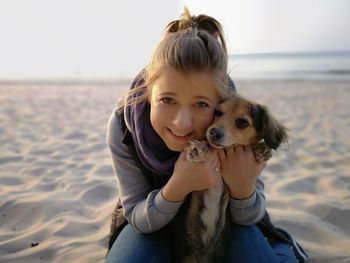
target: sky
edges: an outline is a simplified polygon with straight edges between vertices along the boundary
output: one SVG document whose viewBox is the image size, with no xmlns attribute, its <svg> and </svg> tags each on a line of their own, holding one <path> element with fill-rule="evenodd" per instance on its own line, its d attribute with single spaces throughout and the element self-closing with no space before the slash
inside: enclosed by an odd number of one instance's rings
<svg viewBox="0 0 350 263">
<path fill-rule="evenodd" d="M 0 0 L 0 79 L 57 78 L 117 78 L 134 76 L 141 68 L 145 66 L 167 23 L 179 17 L 185 4 L 194 15 L 204 13 L 214 17 L 222 23 L 228 44 L 230 54 L 277 52 L 323 51 L 350 50 L 350 1 L 346 0 L 222 0 L 154 0 L 142 1 L 130 0 L 126 1 L 118 0 Z"/>
</svg>

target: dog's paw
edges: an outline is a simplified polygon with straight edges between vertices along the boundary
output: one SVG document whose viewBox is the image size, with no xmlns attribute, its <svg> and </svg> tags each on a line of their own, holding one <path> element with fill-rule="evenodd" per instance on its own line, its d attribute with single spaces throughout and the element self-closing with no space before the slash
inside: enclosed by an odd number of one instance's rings
<svg viewBox="0 0 350 263">
<path fill-rule="evenodd" d="M 266 144 L 265 142 L 263 142 L 253 145 L 252 146 L 252 151 L 253 151 L 256 162 L 261 163 L 259 162 L 268 161 L 272 156 L 272 151 L 271 147 Z"/>
<path fill-rule="evenodd" d="M 203 161 L 207 158 L 208 151 L 209 151 L 207 142 L 206 141 L 193 140 L 189 142 L 191 143 L 190 144 L 186 149 L 187 153 L 186 158 L 193 163 L 197 163 Z"/>
</svg>

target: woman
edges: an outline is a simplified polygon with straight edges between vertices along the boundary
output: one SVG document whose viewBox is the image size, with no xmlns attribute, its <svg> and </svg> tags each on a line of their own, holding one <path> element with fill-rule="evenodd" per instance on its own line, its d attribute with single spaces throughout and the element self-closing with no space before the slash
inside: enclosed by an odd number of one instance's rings
<svg viewBox="0 0 350 263">
<path fill-rule="evenodd" d="M 215 108 L 222 99 L 235 92 L 235 88 L 227 73 L 227 53 L 221 25 L 216 19 L 205 15 L 192 16 L 186 8 L 179 20 L 172 21 L 166 28 L 165 33 L 154 52 L 148 65 L 135 79 L 126 99 L 113 112 L 109 121 L 107 139 L 117 179 L 120 203 L 116 209 L 112 224 L 112 237 L 106 262 L 169 262 L 179 260 L 180 251 L 172 238 L 184 225 L 182 220 L 190 192 L 211 188 L 216 184 L 218 179 L 215 169 L 220 169 L 224 182 L 228 186 L 230 194 L 229 206 L 232 224 L 225 261 L 230 262 L 303 262 L 307 256 L 301 248 L 286 231 L 275 228 L 270 222 L 265 207 L 265 199 L 263 191 L 263 182 L 259 176 L 266 164 L 255 163 L 251 148 L 238 147 L 234 150 L 211 149 L 208 158 L 203 162 L 194 165 L 186 159 L 184 149 L 190 139 L 201 139 L 205 137 L 205 132 L 214 119 Z"/>
</svg>

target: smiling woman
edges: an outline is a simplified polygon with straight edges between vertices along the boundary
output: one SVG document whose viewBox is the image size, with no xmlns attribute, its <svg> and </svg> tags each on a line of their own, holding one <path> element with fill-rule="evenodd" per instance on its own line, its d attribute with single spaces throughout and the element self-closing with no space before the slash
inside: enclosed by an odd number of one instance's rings
<svg viewBox="0 0 350 263">
<path fill-rule="evenodd" d="M 255 262 L 263 258 L 268 262 L 280 262 L 281 256 L 289 260 L 284 262 L 297 262 L 293 253 L 303 251 L 289 234 L 278 230 L 273 226 L 265 209 L 264 189 L 262 179 L 258 177 L 265 166 L 264 162 L 257 163 L 250 147 L 238 147 L 235 151 L 222 149 L 210 148 L 205 160 L 195 163 L 187 159 L 185 150 L 191 139 L 204 140 L 208 128 L 213 122 L 216 109 L 219 103 L 235 93 L 235 87 L 227 72 L 228 55 L 221 25 L 215 18 L 205 15 L 191 16 L 186 8 L 180 18 L 169 23 L 148 64 L 134 80 L 126 97 L 112 112 L 108 125 L 107 139 L 119 188 L 119 198 L 112 222 L 110 245 L 107 262 L 205 262 L 222 262 L 226 261 Z M 200 213 L 202 191 L 216 192 L 215 199 L 220 203 L 222 191 L 215 191 L 217 185 L 223 186 L 222 177 L 228 190 L 225 198 L 227 206 L 223 206 L 223 215 L 229 218 L 224 228 L 217 228 L 221 221 L 212 216 L 218 213 Z M 209 232 L 219 230 L 220 242 L 209 240 L 213 235 L 203 239 L 194 238 L 202 230 Z M 298 253 L 300 263 L 307 257 L 304 253 Z M 197 200 L 198 209 L 191 209 L 193 200 Z"/>
<path fill-rule="evenodd" d="M 215 108 L 219 101 L 219 95 L 216 90 L 214 81 L 206 74 L 194 73 L 185 75 L 169 67 L 166 67 L 161 70 L 160 76 L 154 84 L 151 92 L 150 103 L 151 107 L 150 118 L 152 126 L 165 143 L 170 150 L 177 151 L 182 151 L 187 145 L 189 140 L 194 139 L 200 140 L 204 137 L 207 127 L 212 123 L 214 115 Z"/>
</svg>

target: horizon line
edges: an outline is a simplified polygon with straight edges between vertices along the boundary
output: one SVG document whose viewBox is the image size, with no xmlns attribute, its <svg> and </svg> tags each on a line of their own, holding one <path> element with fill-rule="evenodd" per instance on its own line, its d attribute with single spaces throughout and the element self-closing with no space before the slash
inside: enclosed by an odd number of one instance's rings
<svg viewBox="0 0 350 263">
<path fill-rule="evenodd" d="M 229 57 L 234 56 L 258 56 L 263 55 L 261 56 L 270 55 L 295 55 L 297 54 L 304 55 L 329 54 L 339 54 L 350 53 L 350 49 L 346 50 L 346 49 L 342 50 L 319 50 L 313 51 L 315 50 L 309 51 L 281 51 L 261 52 L 252 52 L 234 53 L 234 52 L 228 55 Z"/>
</svg>

